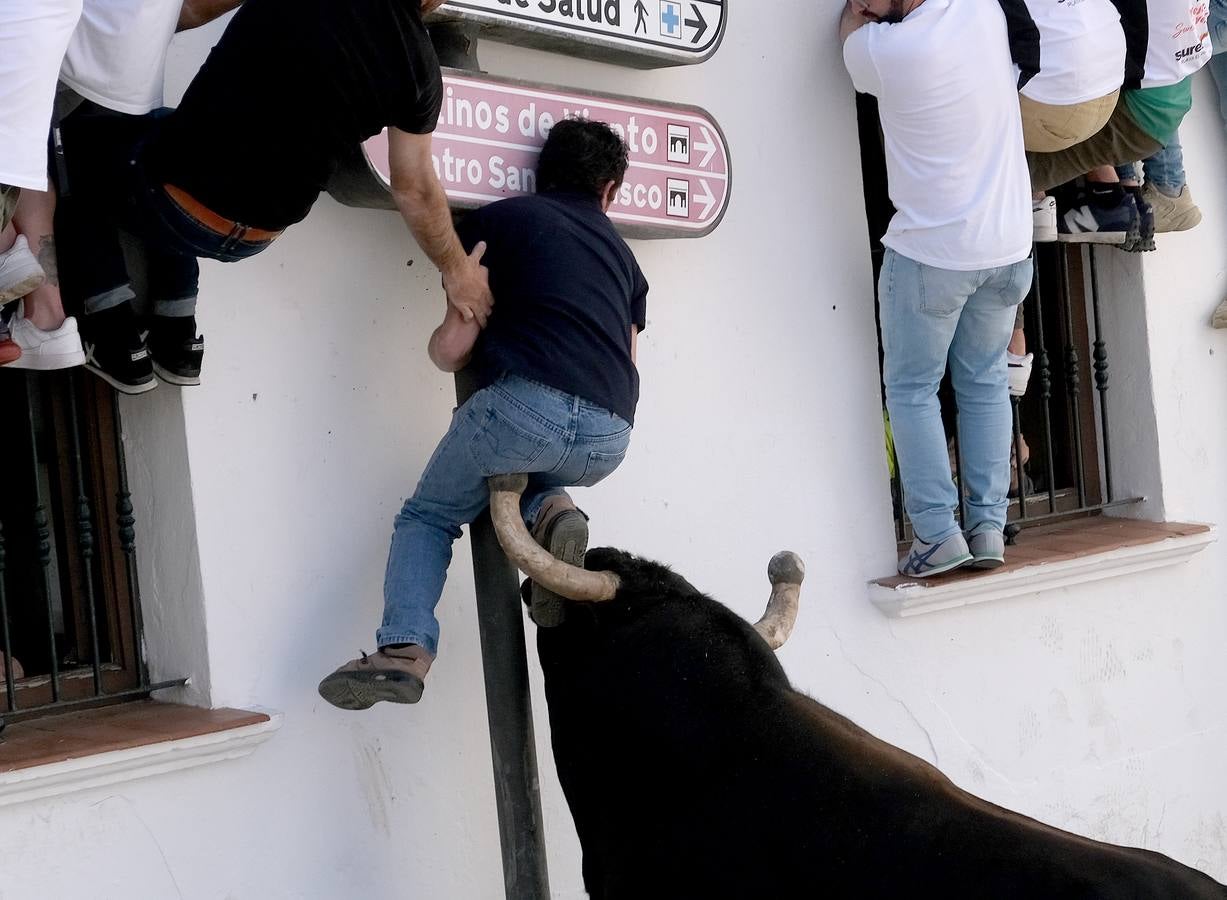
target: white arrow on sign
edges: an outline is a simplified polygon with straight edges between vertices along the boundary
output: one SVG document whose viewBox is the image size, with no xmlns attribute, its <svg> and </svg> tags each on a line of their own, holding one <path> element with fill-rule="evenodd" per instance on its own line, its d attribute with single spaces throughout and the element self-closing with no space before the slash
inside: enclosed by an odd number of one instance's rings
<svg viewBox="0 0 1227 900">
<path fill-rule="evenodd" d="M 700 179 L 700 184 L 705 192 L 701 195 L 697 195 L 693 198 L 695 202 L 703 204 L 703 209 L 699 216 L 700 221 L 706 220 L 716 202 L 716 196 L 712 191 L 710 185 L 706 179 Z"/>
<path fill-rule="evenodd" d="M 706 168 L 716 152 L 718 148 L 711 135 L 706 127 L 700 126 L 700 130 L 703 137 L 703 143 L 694 143 L 694 150 L 703 151 L 704 155 L 698 165 L 702 168 Z"/>
</svg>

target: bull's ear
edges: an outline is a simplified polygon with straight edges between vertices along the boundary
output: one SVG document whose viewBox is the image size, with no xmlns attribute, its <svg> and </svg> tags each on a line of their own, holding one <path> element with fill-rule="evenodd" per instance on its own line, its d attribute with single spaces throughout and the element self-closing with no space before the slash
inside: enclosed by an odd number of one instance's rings
<svg viewBox="0 0 1227 900">
<path fill-rule="evenodd" d="M 799 606 L 799 590 L 805 574 L 804 563 L 798 555 L 790 551 L 781 551 L 772 558 L 768 567 L 768 576 L 772 586 L 772 591 L 763 617 L 753 626 L 773 650 L 777 650 L 787 641 L 795 624 Z"/>
</svg>

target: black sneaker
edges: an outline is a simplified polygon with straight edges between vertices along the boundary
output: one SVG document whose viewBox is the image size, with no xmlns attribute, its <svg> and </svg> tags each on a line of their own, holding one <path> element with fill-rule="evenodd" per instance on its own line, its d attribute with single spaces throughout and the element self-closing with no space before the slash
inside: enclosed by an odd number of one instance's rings
<svg viewBox="0 0 1227 900">
<path fill-rule="evenodd" d="M 154 316 L 148 335 L 148 345 L 153 361 L 153 369 L 159 379 L 168 383 L 181 386 L 199 385 L 204 347 L 204 338 L 196 334 L 196 325 L 194 317 L 172 317 Z"/>
<path fill-rule="evenodd" d="M 1134 240 L 1127 239 L 1122 245 L 1121 249 L 1128 252 L 1148 252 L 1157 249 L 1154 237 L 1156 229 L 1156 218 L 1153 206 L 1145 199 L 1140 186 L 1129 186 L 1124 189 L 1133 199 L 1138 212 L 1139 220 L 1138 237 Z"/>
<path fill-rule="evenodd" d="M 122 393 L 135 395 L 147 392 L 157 387 L 149 352 L 140 334 L 132 307 L 126 302 L 107 310 L 83 316 L 81 320 L 82 337 L 86 353 L 85 367 Z"/>
<path fill-rule="evenodd" d="M 1062 242 L 1085 243 L 1097 243 L 1118 245 L 1138 241 L 1140 237 L 1140 226 L 1138 210 L 1132 196 L 1123 189 L 1115 185 L 1106 190 L 1085 189 L 1077 193 L 1076 198 L 1068 208 L 1058 208 L 1058 240 Z"/>
</svg>

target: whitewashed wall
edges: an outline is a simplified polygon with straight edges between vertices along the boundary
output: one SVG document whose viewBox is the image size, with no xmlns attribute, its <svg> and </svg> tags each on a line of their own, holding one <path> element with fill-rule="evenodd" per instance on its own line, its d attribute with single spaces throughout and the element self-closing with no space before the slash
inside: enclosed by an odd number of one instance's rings
<svg viewBox="0 0 1227 900">
<path fill-rule="evenodd" d="M 1182 568 L 901 622 L 884 619 L 866 600 L 865 582 L 893 570 L 894 546 L 881 433 L 871 287 L 852 96 L 834 36 L 838 3 L 781 0 L 764 16 L 749 2 L 734 3 L 728 36 L 715 59 L 697 68 L 642 73 L 487 43 L 480 48 L 484 67 L 503 75 L 704 105 L 723 125 L 733 152 L 732 208 L 716 233 L 704 239 L 634 245 L 653 288 L 641 353 L 643 396 L 632 453 L 613 481 L 582 496 L 593 517 L 593 540 L 661 558 L 749 618 L 761 609 L 766 559 L 781 546 L 798 550 L 810 565 L 802 616 L 782 659 L 797 685 L 885 738 L 937 764 L 958 783 L 994 801 L 1096 838 L 1155 848 L 1227 880 L 1226 694 L 1227 550 L 1216 545 Z M 195 702 L 283 710 L 285 726 L 250 759 L 0 811 L 0 898 L 499 898 L 501 873 L 468 547 L 461 541 L 441 608 L 442 650 L 421 705 L 344 714 L 317 698 L 315 682 L 360 647 L 372 649 L 391 520 L 448 421 L 453 386 L 426 361 L 425 340 L 444 309 L 437 277 L 393 214 L 345 209 L 323 198 L 309 219 L 256 259 L 236 266 L 204 263 L 200 320 L 208 341 L 204 386 L 176 398 L 172 387 L 124 404 L 135 484 L 142 495 L 140 530 L 155 663 L 161 674 L 192 672 Z M 1227 187 L 1222 177 L 1223 134 L 1205 76 L 1185 138 L 1193 187 L 1207 220 L 1192 234 L 1166 237 L 1144 263 L 1122 257 L 1110 281 L 1126 286 L 1104 308 L 1149 325 L 1149 345 L 1110 347 L 1113 385 L 1134 403 L 1153 395 L 1158 432 L 1141 417 L 1128 465 L 1168 519 L 1221 520 L 1227 491 L 1227 333 L 1209 330 L 1208 315 L 1227 290 Z M 538 735 L 554 897 L 582 897 L 577 843 L 553 773 L 538 681 Z M 217 29 L 182 40 L 170 75 L 175 94 L 198 64 Z"/>
</svg>

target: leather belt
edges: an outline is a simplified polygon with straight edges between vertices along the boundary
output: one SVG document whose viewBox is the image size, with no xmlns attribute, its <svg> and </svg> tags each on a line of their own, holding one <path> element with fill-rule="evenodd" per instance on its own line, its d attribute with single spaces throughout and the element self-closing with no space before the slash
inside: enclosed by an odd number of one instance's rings
<svg viewBox="0 0 1227 900">
<path fill-rule="evenodd" d="M 219 235 L 247 242 L 270 242 L 281 234 L 282 230 L 272 231 L 245 225 L 223 217 L 205 206 L 184 190 L 171 184 L 164 184 L 163 188 L 172 201 L 185 213 L 202 226 Z"/>
</svg>

